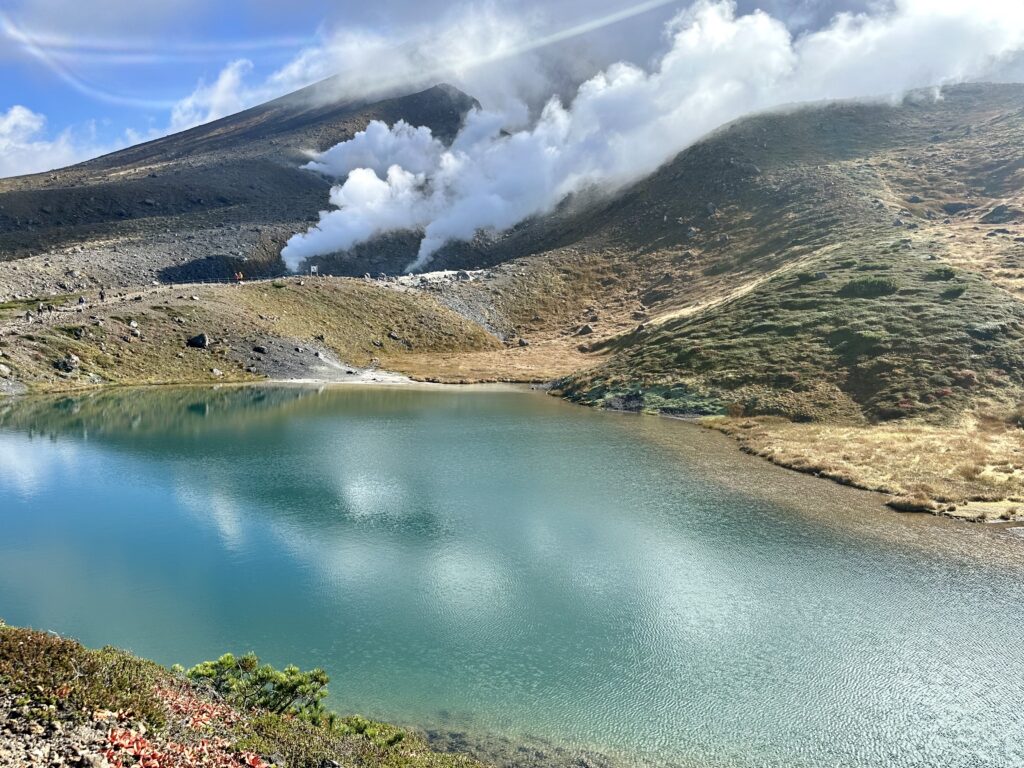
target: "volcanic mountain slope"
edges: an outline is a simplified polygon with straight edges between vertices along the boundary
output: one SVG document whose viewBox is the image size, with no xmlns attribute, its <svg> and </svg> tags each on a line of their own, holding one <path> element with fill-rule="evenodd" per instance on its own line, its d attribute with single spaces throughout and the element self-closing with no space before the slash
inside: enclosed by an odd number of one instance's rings
<svg viewBox="0 0 1024 768">
<path fill-rule="evenodd" d="M 327 81 L 241 113 L 62 170 L 0 181 L 0 282 L 23 294 L 56 286 L 61 290 L 79 290 L 99 287 L 229 277 L 237 268 L 250 275 L 282 273 L 279 249 L 289 235 L 308 226 L 326 204 L 330 183 L 317 174 L 299 169 L 313 153 L 350 138 L 375 118 L 392 124 L 400 119 L 430 127 L 440 138 L 451 139 L 475 101 L 452 87 L 439 86 L 411 95 L 372 103 L 331 101 L 332 81 Z M 1 263 L 26 259 L 22 264 Z"/>
<path fill-rule="evenodd" d="M 440 253 L 435 267 L 479 268 L 467 276 L 441 275 L 370 281 L 339 278 L 189 289 L 147 288 L 100 307 L 90 293 L 82 313 L 47 316 L 28 326 L 9 322 L 1 348 L 13 377 L 41 389 L 69 389 L 104 382 L 208 380 L 281 375 L 273 357 L 321 351 L 351 365 L 380 365 L 421 378 L 448 380 L 558 380 L 557 389 L 577 401 L 608 407 L 679 414 L 732 414 L 721 426 L 775 461 L 875 488 L 937 499 L 1024 498 L 1023 401 L 1024 393 L 1024 86 L 971 85 L 945 89 L 941 100 L 919 93 L 900 102 L 815 105 L 746 118 L 718 131 L 630 188 L 612 195 L 598 189 L 510 232 Z M 132 250 L 132 264 L 165 264 L 141 281 L 135 271 L 118 277 L 122 286 L 172 278 L 182 241 L 214 248 L 219 231 L 258 228 L 271 244 L 264 263 L 277 265 L 276 245 L 326 203 L 327 181 L 297 168 L 309 143 L 321 148 L 360 129 L 371 116 L 430 123 L 438 133 L 451 137 L 472 101 L 450 88 L 363 107 L 316 108 L 310 129 L 289 101 L 51 175 L 4 181 L 1 201 L 54 209 L 50 192 L 89 198 L 89 189 L 133 188 L 167 191 L 126 219 L 70 204 L 61 215 L 93 222 L 64 227 L 21 224 L 0 238 L 32 237 L 46 253 L 0 266 L 0 294 L 21 293 L 0 310 L 13 319 L 46 295 L 21 289 L 24 280 L 47 288 L 83 256 L 67 246 L 81 235 L 96 270 L 117 273 L 122 245 L 143 242 L 149 250 Z M 401 236 L 323 261 L 344 273 L 390 269 L 416 238 Z M 182 179 L 237 198 L 191 210 L 159 213 L 194 192 Z M 217 340 L 209 350 L 182 350 L 184 338 L 204 330 Z M 258 188 L 269 177 L 295 186 L 295 196 Z M 917 457 L 912 470 L 900 468 L 909 450 Z M 82 364 L 65 371 L 68 353 Z"/>
</svg>

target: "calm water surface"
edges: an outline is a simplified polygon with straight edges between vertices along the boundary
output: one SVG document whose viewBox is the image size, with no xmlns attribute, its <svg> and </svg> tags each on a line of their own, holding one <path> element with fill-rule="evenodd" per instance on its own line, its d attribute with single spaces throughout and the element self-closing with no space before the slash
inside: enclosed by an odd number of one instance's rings
<svg viewBox="0 0 1024 768">
<path fill-rule="evenodd" d="M 0 615 L 9 622 L 71 633 L 89 645 L 116 644 L 165 663 L 194 663 L 229 650 L 253 650 L 270 662 L 324 666 L 332 676 L 332 706 L 433 728 L 495 734 L 601 752 L 627 764 L 786 767 L 1024 767 L 1024 539 L 996 529 L 879 512 L 875 499 L 757 463 L 696 428 L 663 420 L 594 413 L 532 393 L 273 388 L 128 392 L 0 406 Z"/>
</svg>

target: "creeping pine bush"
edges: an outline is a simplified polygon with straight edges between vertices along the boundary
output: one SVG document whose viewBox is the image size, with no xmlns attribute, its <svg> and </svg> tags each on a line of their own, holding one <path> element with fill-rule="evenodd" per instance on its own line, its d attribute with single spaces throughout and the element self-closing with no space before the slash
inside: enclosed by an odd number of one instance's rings
<svg viewBox="0 0 1024 768">
<path fill-rule="evenodd" d="M 895 279 L 884 277 L 865 277 L 852 280 L 840 289 L 839 295 L 854 298 L 871 298 L 889 295 L 896 292 L 899 287 Z"/>
<path fill-rule="evenodd" d="M 318 722 L 324 714 L 323 702 L 329 678 L 324 670 L 317 668 L 305 672 L 291 664 L 280 671 L 267 664 L 261 664 L 259 659 L 253 652 L 237 657 L 229 653 L 216 660 L 203 662 L 187 671 L 186 676 L 196 684 L 207 685 L 222 696 L 227 703 L 246 710 L 258 709 L 277 714 L 290 714 Z"/>
</svg>

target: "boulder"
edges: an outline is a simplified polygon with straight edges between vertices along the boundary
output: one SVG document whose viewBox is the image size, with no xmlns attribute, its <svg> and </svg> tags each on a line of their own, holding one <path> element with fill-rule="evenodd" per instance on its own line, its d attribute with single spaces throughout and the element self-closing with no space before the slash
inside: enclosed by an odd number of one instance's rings
<svg viewBox="0 0 1024 768">
<path fill-rule="evenodd" d="M 518 346 L 523 347 L 525 347 L 529 346 L 529 342 L 525 339 L 521 337 L 518 340 Z"/>
<path fill-rule="evenodd" d="M 186 343 L 188 347 L 200 349 L 207 349 L 210 344 L 210 337 L 205 333 L 200 333 L 188 339 Z"/>
<path fill-rule="evenodd" d="M 268 354 L 268 348 L 263 345 L 255 345 L 253 348 L 253 352 L 260 354 Z"/>
<path fill-rule="evenodd" d="M 1001 224 L 1018 221 L 1024 217 L 1024 213 L 1018 210 L 1013 209 L 1003 203 L 995 207 L 981 218 L 980 222 L 986 224 Z"/>
<path fill-rule="evenodd" d="M 577 329 L 576 335 L 588 335 L 593 334 L 594 330 L 591 325 L 586 324 Z"/>
<path fill-rule="evenodd" d="M 80 358 L 76 355 L 72 353 L 68 353 L 65 357 L 58 361 L 57 360 L 56 366 L 59 370 L 70 373 L 78 369 L 81 364 Z"/>
<path fill-rule="evenodd" d="M 11 369 L 5 364 L 0 364 L 0 378 L 9 378 L 12 373 Z"/>
</svg>

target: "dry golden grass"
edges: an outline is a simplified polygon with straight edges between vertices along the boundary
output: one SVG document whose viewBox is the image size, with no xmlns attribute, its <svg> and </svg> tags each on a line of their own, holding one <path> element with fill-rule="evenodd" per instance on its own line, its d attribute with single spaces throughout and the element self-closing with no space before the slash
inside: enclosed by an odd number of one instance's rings
<svg viewBox="0 0 1024 768">
<path fill-rule="evenodd" d="M 825 477 L 842 483 L 900 497 L 935 503 L 936 510 L 968 519 L 1009 519 L 1024 513 L 1024 431 L 1001 418 L 992 416 L 974 416 L 948 427 L 906 422 L 868 426 L 801 424 L 770 418 L 708 418 L 703 423 L 736 438 L 745 450 L 788 468 Z"/>
<path fill-rule="evenodd" d="M 415 355 L 409 354 L 395 358 L 381 358 L 384 367 L 410 376 L 415 379 L 448 383 L 514 382 L 529 383 L 545 382 L 594 365 L 602 358 L 580 352 L 573 345 L 560 339 L 532 344 L 528 347 L 476 352 L 463 352 Z"/>
</svg>

